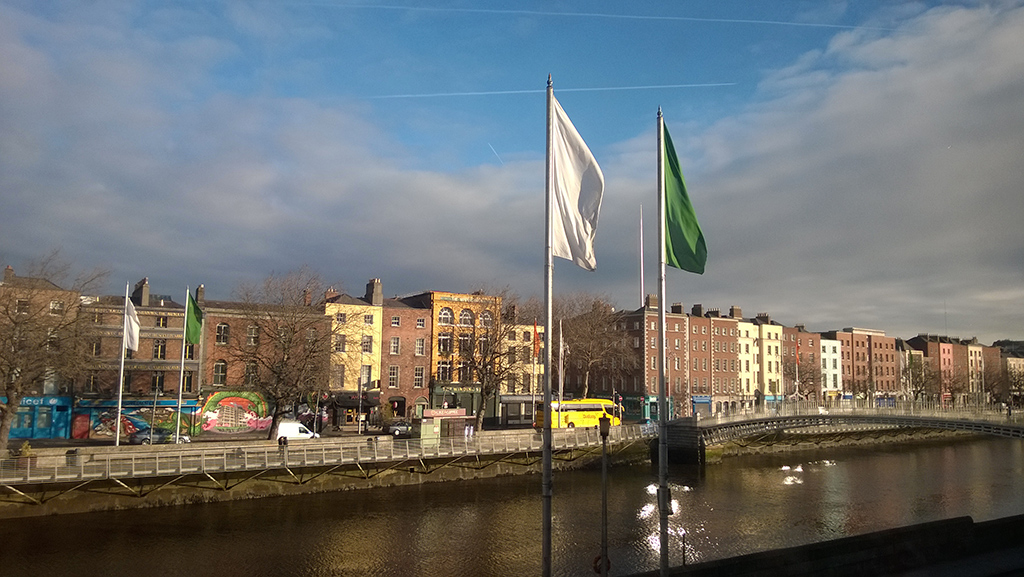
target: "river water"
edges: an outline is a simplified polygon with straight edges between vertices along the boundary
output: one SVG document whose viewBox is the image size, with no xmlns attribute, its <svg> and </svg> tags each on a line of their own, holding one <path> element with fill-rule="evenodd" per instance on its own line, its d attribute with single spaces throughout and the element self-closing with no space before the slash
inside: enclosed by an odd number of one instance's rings
<svg viewBox="0 0 1024 577">
<path fill-rule="evenodd" d="M 0 573 L 6 577 L 91 575 L 200 576 L 434 576 L 539 575 L 541 571 L 541 504 L 539 475 L 176 507 L 0 521 Z M 702 477 L 691 467 L 670 470 L 672 497 L 678 510 L 670 519 L 671 564 L 692 563 L 964 515 L 980 521 L 1024 513 L 1024 442 L 1005 439 L 985 439 L 937 445 L 889 446 L 734 458 L 708 466 Z M 609 477 L 609 555 L 612 560 L 611 576 L 658 569 L 659 520 L 656 505 L 657 470 L 648 465 L 612 467 Z M 588 575 L 601 542 L 601 473 L 595 470 L 555 473 L 553 505 L 553 575 Z"/>
</svg>

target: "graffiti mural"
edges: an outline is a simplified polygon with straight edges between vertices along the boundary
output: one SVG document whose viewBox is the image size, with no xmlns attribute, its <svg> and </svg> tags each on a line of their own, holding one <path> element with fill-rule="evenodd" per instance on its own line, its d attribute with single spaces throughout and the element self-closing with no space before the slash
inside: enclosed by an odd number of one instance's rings
<svg viewBox="0 0 1024 577">
<path fill-rule="evenodd" d="M 266 431 L 271 425 L 273 418 L 266 401 L 259 393 L 244 391 L 238 392 L 219 392 L 208 396 L 202 408 L 201 423 L 201 429 L 205 432 L 228 434 L 244 433 L 258 431 Z"/>
<path fill-rule="evenodd" d="M 146 400 L 127 399 L 123 401 L 121 412 L 121 433 L 123 438 L 139 430 L 145 430 L 151 427 L 174 431 L 179 419 L 177 401 L 163 400 L 156 403 Z M 117 403 L 113 400 L 79 400 L 72 417 L 71 434 L 74 439 L 113 439 L 116 427 Z M 182 401 L 180 421 L 182 434 L 194 436 L 200 431 L 199 412 L 199 403 L 195 400 Z"/>
</svg>

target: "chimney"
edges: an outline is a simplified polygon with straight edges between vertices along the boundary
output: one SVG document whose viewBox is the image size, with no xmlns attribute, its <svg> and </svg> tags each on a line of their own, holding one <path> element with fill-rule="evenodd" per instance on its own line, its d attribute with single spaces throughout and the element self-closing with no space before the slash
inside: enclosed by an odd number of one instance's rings
<svg viewBox="0 0 1024 577">
<path fill-rule="evenodd" d="M 380 278 L 373 278 L 366 284 L 366 291 L 365 300 L 374 306 L 383 306 L 383 297 L 382 284 Z"/>
<path fill-rule="evenodd" d="M 3 282 L 11 282 L 15 277 L 14 269 L 8 264 L 5 269 L 4 273 Z"/>
<path fill-rule="evenodd" d="M 306 306 L 311 306 L 311 301 L 312 297 L 311 292 L 309 289 L 304 289 L 303 292 L 303 304 Z"/>
<path fill-rule="evenodd" d="M 645 299 L 645 308 L 657 310 L 658 308 L 658 297 L 652 294 L 648 294 Z"/>
<path fill-rule="evenodd" d="M 150 289 L 148 281 L 148 277 L 144 277 L 143 279 L 136 283 L 131 294 L 131 299 L 134 303 L 144 307 L 149 306 L 150 294 Z"/>
<path fill-rule="evenodd" d="M 325 301 L 330 301 L 335 298 L 339 296 L 339 293 L 336 291 L 334 286 L 330 286 L 325 293 Z"/>
<path fill-rule="evenodd" d="M 683 314 L 683 307 L 682 303 L 673 303 L 671 306 L 671 312 L 675 314 Z"/>
<path fill-rule="evenodd" d="M 205 286 L 201 283 L 196 289 L 196 301 L 201 304 L 205 302 Z"/>
<path fill-rule="evenodd" d="M 702 304 L 694 304 L 691 310 L 691 316 L 704 317 L 704 310 Z"/>
<path fill-rule="evenodd" d="M 733 305 L 730 309 L 730 317 L 737 319 L 743 319 L 741 308 Z"/>
<path fill-rule="evenodd" d="M 793 327 L 798 331 L 796 332 L 806 332 L 805 327 L 805 325 L 801 324 L 797 324 Z"/>
<path fill-rule="evenodd" d="M 758 313 L 756 317 L 757 320 L 763 322 L 761 323 L 770 324 L 771 322 L 771 318 L 769 314 L 767 313 Z"/>
<path fill-rule="evenodd" d="M 721 314 L 720 313 L 720 309 L 716 308 L 713 308 L 708 310 L 708 316 L 712 318 L 720 318 Z"/>
</svg>

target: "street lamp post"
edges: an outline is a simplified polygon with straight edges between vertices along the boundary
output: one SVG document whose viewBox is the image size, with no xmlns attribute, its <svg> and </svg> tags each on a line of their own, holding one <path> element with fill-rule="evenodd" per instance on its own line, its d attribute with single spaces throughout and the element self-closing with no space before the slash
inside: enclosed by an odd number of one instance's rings
<svg viewBox="0 0 1024 577">
<path fill-rule="evenodd" d="M 610 431 L 610 419 L 606 416 L 602 416 L 599 420 L 600 433 L 602 440 L 602 524 L 601 547 L 599 562 L 600 568 L 600 576 L 607 577 L 607 573 L 610 562 L 608 558 L 608 526 L 607 503 L 607 481 L 608 459 L 607 451 L 608 443 L 608 438 Z"/>
</svg>

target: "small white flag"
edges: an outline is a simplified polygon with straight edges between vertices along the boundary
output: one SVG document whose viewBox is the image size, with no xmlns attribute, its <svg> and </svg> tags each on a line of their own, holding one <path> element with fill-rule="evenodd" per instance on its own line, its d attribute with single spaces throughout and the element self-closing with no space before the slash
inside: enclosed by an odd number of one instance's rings
<svg viewBox="0 0 1024 577">
<path fill-rule="evenodd" d="M 592 271 L 596 269 L 596 259 L 593 246 L 604 189 L 604 176 L 596 160 L 556 99 L 552 96 L 554 110 L 552 143 L 553 167 L 553 188 L 552 193 L 555 205 L 552 215 L 552 250 L 554 256 L 571 260 L 584 269 Z"/>
<path fill-rule="evenodd" d="M 139 343 L 140 323 L 134 306 L 131 300 L 127 298 L 125 313 L 125 347 L 136 352 L 139 348 Z"/>
</svg>

